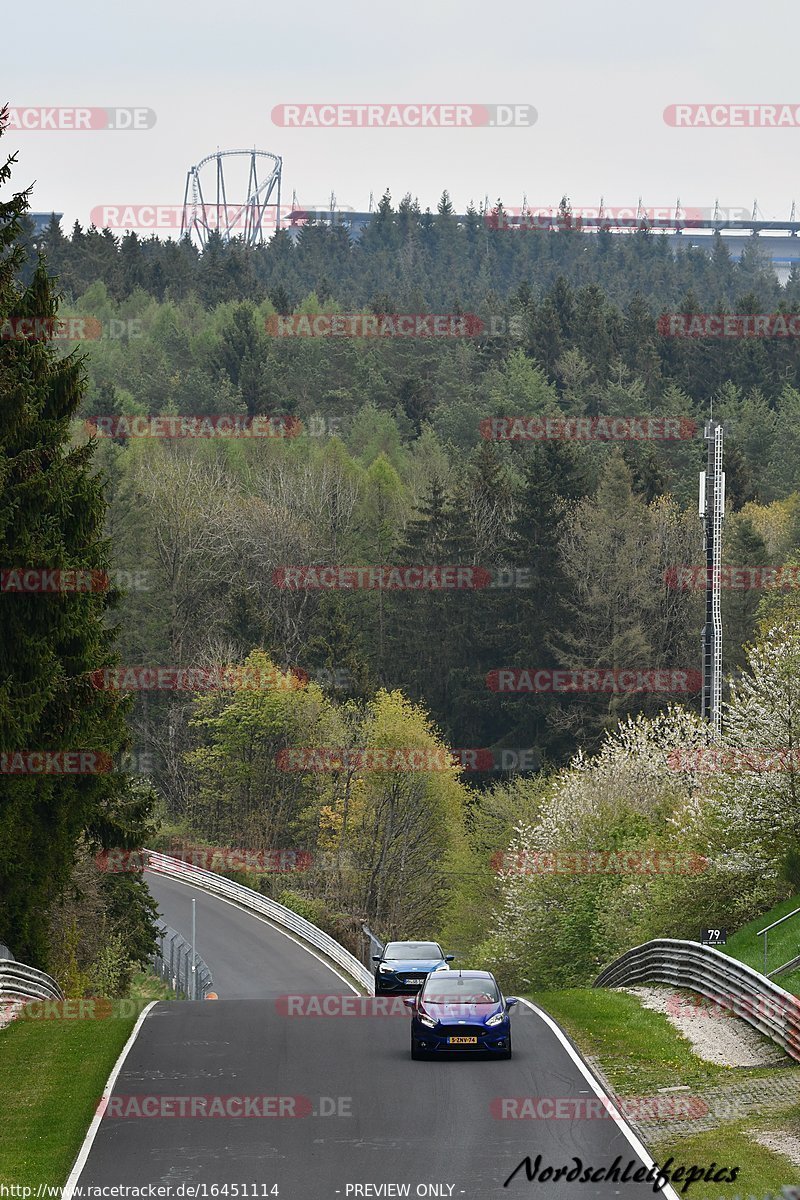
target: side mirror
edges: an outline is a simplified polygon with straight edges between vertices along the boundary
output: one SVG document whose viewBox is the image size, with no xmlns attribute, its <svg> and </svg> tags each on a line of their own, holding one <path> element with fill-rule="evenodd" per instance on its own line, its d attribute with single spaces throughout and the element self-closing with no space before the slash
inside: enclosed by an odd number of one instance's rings
<svg viewBox="0 0 800 1200">
<path fill-rule="evenodd" d="M 445 957 L 445 961 L 450 962 L 454 961 L 455 956 L 451 954 L 452 955 L 446 955 Z"/>
<path fill-rule="evenodd" d="M 405 1006 L 410 1008 L 415 1006 L 415 999 L 412 997 L 403 997 L 402 1001 Z"/>
<path fill-rule="evenodd" d="M 379 962 L 383 959 L 381 955 L 373 955 L 372 957 L 372 961 L 375 962 Z"/>
<path fill-rule="evenodd" d="M 507 1010 L 519 1003 L 518 998 L 514 997 L 506 997 L 506 1008 Z"/>
</svg>

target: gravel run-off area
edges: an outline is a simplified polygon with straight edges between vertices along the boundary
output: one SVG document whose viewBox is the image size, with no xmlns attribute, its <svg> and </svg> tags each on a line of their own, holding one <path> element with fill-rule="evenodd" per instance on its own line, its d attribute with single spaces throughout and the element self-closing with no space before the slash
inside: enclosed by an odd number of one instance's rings
<svg viewBox="0 0 800 1200">
<path fill-rule="evenodd" d="M 668 986 L 638 986 L 619 989 L 638 998 L 644 1007 L 663 1013 L 674 1027 L 689 1040 L 696 1055 L 705 1061 L 729 1067 L 752 1067 L 769 1066 L 786 1059 L 785 1052 L 742 1020 L 721 1007 L 685 991 Z"/>
</svg>

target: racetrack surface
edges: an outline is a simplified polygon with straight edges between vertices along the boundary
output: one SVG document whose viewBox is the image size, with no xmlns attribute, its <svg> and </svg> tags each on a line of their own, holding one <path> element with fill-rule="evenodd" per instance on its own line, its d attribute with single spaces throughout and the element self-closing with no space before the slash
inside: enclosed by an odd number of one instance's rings
<svg viewBox="0 0 800 1200">
<path fill-rule="evenodd" d="M 243 910 L 187 886 L 148 874 L 148 881 L 168 924 L 189 935 L 192 895 L 197 899 L 198 949 L 212 970 L 219 1001 L 160 1003 L 151 1010 L 127 1056 L 80 1178 L 78 1186 L 171 1184 L 171 1196 L 212 1196 L 211 1191 L 176 1191 L 177 1185 L 240 1185 L 239 1197 L 278 1195 L 283 1200 L 345 1200 L 349 1196 L 431 1195 L 482 1200 L 500 1196 L 599 1197 L 653 1197 L 652 1183 L 528 1182 L 523 1168 L 505 1189 L 502 1184 L 527 1154 L 549 1166 L 610 1167 L 615 1158 L 641 1166 L 637 1152 L 611 1118 L 530 1120 L 497 1119 L 498 1103 L 502 1097 L 569 1097 L 594 1100 L 594 1091 L 557 1036 L 536 1012 L 519 1004 L 513 1016 L 514 1058 L 509 1062 L 468 1059 L 412 1063 L 409 1053 L 409 1019 L 405 1016 L 289 1016 L 282 994 L 354 994 L 352 989 L 304 949 Z M 283 1116 L 112 1116 L 141 1110 L 145 1097 L 289 1097 L 271 1104 Z M 162 1100 L 147 1101 L 164 1113 Z"/>
</svg>

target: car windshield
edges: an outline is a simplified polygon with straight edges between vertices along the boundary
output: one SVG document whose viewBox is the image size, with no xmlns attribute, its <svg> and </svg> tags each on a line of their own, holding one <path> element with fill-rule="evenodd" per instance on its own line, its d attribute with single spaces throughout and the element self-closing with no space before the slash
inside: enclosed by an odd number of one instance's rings
<svg viewBox="0 0 800 1200">
<path fill-rule="evenodd" d="M 441 949 L 436 943 L 426 942 L 394 942 L 387 944 L 384 950 L 384 958 L 396 960 L 437 959 L 442 958 Z"/>
<path fill-rule="evenodd" d="M 429 981 L 422 998 L 426 1003 L 458 1003 L 469 1004 L 498 1002 L 500 998 L 499 989 L 493 980 L 481 977 L 477 978 L 461 977 L 443 979 L 439 977 Z"/>
</svg>

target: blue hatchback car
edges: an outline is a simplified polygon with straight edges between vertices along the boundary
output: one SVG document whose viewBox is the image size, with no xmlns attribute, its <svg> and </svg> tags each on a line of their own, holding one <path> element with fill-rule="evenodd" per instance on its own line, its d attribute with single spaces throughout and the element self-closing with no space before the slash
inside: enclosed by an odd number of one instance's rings
<svg viewBox="0 0 800 1200">
<path fill-rule="evenodd" d="M 380 955 L 373 956 L 373 960 L 377 965 L 375 972 L 375 995 L 409 993 L 419 989 L 431 973 L 447 969 L 447 963 L 453 960 L 454 955 L 445 955 L 438 943 L 411 941 L 388 942 Z"/>
<path fill-rule="evenodd" d="M 417 1059 L 463 1052 L 471 1053 L 482 1052 L 499 1058 L 510 1059 L 512 1054 L 510 1009 L 519 1002 L 515 997 L 504 998 L 495 978 L 490 972 L 473 970 L 443 970 L 430 975 L 415 998 L 408 998 L 404 1002 L 411 1010 L 411 1058 Z"/>
</svg>

